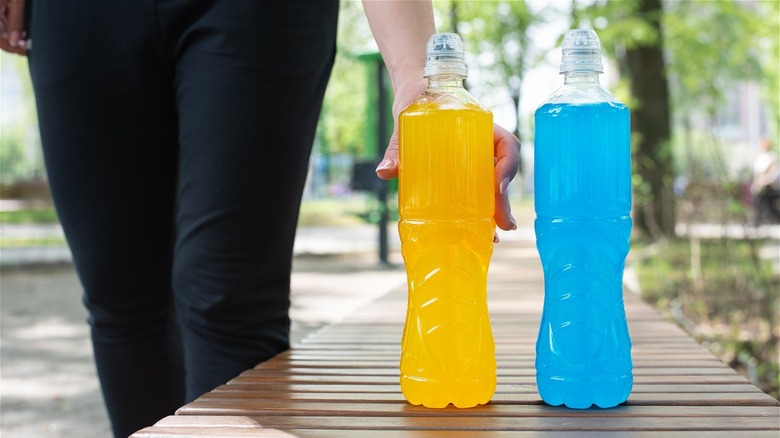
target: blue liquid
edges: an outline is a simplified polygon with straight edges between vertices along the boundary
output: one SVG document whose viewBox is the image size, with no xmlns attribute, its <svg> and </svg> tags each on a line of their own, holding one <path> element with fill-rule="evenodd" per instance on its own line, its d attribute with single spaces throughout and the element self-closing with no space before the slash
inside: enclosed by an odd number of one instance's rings
<svg viewBox="0 0 780 438">
<path fill-rule="evenodd" d="M 627 400 L 633 383 L 629 336 L 622 297 L 622 277 L 632 224 L 630 216 L 631 200 L 631 176 L 629 111 L 624 104 L 603 102 L 592 104 L 545 104 L 535 112 L 535 230 L 545 278 L 544 310 L 536 346 L 536 370 L 538 390 L 543 400 L 552 405 L 564 404 L 570 408 L 613 407 Z"/>
</svg>

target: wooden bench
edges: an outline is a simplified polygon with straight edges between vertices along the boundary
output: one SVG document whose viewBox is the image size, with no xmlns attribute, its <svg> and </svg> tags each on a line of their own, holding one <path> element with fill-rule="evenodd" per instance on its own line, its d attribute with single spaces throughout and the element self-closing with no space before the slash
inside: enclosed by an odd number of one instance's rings
<svg viewBox="0 0 780 438">
<path fill-rule="evenodd" d="M 398 384 L 398 365 L 406 302 L 406 288 L 399 288 L 364 307 L 341 322 L 326 327 L 304 339 L 294 347 L 180 408 L 176 414 L 132 435 L 137 438 L 196 436 L 242 437 L 251 436 L 284 437 L 475 437 L 660 436 L 677 437 L 780 437 L 780 404 L 705 350 L 674 324 L 664 320 L 655 310 L 630 291 L 624 295 L 633 345 L 635 384 L 629 400 L 618 408 L 577 410 L 545 405 L 537 395 L 534 378 L 534 348 L 543 299 L 542 272 L 533 242 L 502 242 L 496 249 L 490 270 L 489 303 L 498 363 L 498 389 L 490 404 L 470 409 L 429 409 L 405 403 Z"/>
</svg>

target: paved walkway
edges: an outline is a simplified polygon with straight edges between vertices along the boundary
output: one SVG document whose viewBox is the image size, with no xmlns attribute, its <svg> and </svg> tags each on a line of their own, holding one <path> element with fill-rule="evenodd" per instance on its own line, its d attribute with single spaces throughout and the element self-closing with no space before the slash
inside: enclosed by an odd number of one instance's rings
<svg viewBox="0 0 780 438">
<path fill-rule="evenodd" d="M 68 437 L 109 437 L 110 431 L 94 368 L 85 311 L 81 303 L 81 289 L 70 263 L 70 252 L 62 248 L 40 248 L 14 253 L 4 248 L 0 254 L 5 263 L 0 276 L 0 409 L 0 436 L 7 438 Z M 378 264 L 378 228 L 373 226 L 351 228 L 301 228 L 295 246 L 291 317 L 293 343 L 326 324 L 340 320 L 359 306 L 404 284 L 405 276 L 398 248 L 398 238 L 393 226 L 389 228 L 390 265 Z M 42 231 L 37 232 L 56 233 L 56 229 Z"/>
</svg>

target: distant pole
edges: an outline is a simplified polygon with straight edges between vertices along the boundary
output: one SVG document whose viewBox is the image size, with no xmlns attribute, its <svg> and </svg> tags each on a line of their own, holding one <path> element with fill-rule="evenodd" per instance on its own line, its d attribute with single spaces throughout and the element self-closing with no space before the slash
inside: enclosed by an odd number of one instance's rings
<svg viewBox="0 0 780 438">
<path fill-rule="evenodd" d="M 372 166 L 374 166 L 382 160 L 390 138 L 392 119 L 390 109 L 390 104 L 392 97 L 389 85 L 389 78 L 379 51 L 357 55 L 357 59 L 366 63 L 368 67 L 366 71 L 368 78 L 366 91 L 368 99 L 366 110 L 364 137 L 365 145 L 369 148 L 373 145 L 374 149 L 370 159 L 373 160 Z M 373 167 L 371 166 L 370 177 L 366 181 L 365 189 L 369 188 L 376 195 L 379 212 L 378 228 L 379 240 L 379 263 L 384 264 L 389 264 L 388 256 L 389 250 L 387 229 L 389 222 L 390 211 L 388 204 L 388 197 L 392 186 L 390 182 L 381 179 L 373 173 Z"/>
<path fill-rule="evenodd" d="M 376 67 L 378 94 L 378 102 L 377 145 L 376 149 L 377 157 L 376 162 L 380 162 L 384 155 L 384 151 L 388 144 L 390 138 L 386 121 L 388 118 L 388 95 L 385 84 L 386 78 L 385 67 L 382 61 L 376 62 Z M 381 264 L 388 264 L 388 236 L 387 229 L 389 221 L 389 209 L 387 204 L 388 192 L 388 183 L 381 179 L 377 189 L 377 195 L 379 203 L 380 214 L 379 223 L 379 259 Z"/>
</svg>

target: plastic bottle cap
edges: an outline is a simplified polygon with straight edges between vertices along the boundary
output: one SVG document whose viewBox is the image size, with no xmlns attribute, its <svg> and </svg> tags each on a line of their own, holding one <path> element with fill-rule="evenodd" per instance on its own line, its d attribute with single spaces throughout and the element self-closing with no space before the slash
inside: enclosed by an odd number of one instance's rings
<svg viewBox="0 0 780 438">
<path fill-rule="evenodd" d="M 595 31 L 591 29 L 575 29 L 567 31 L 564 37 L 562 45 L 562 56 L 560 69 L 560 73 L 565 73 L 578 71 L 603 73 L 603 67 L 600 50 L 601 46 L 600 41 Z"/>
<path fill-rule="evenodd" d="M 424 77 L 440 74 L 452 74 L 466 77 L 467 75 L 464 52 L 464 45 L 459 35 L 452 33 L 439 33 L 431 36 L 426 46 L 426 65 L 424 71 Z"/>
</svg>

